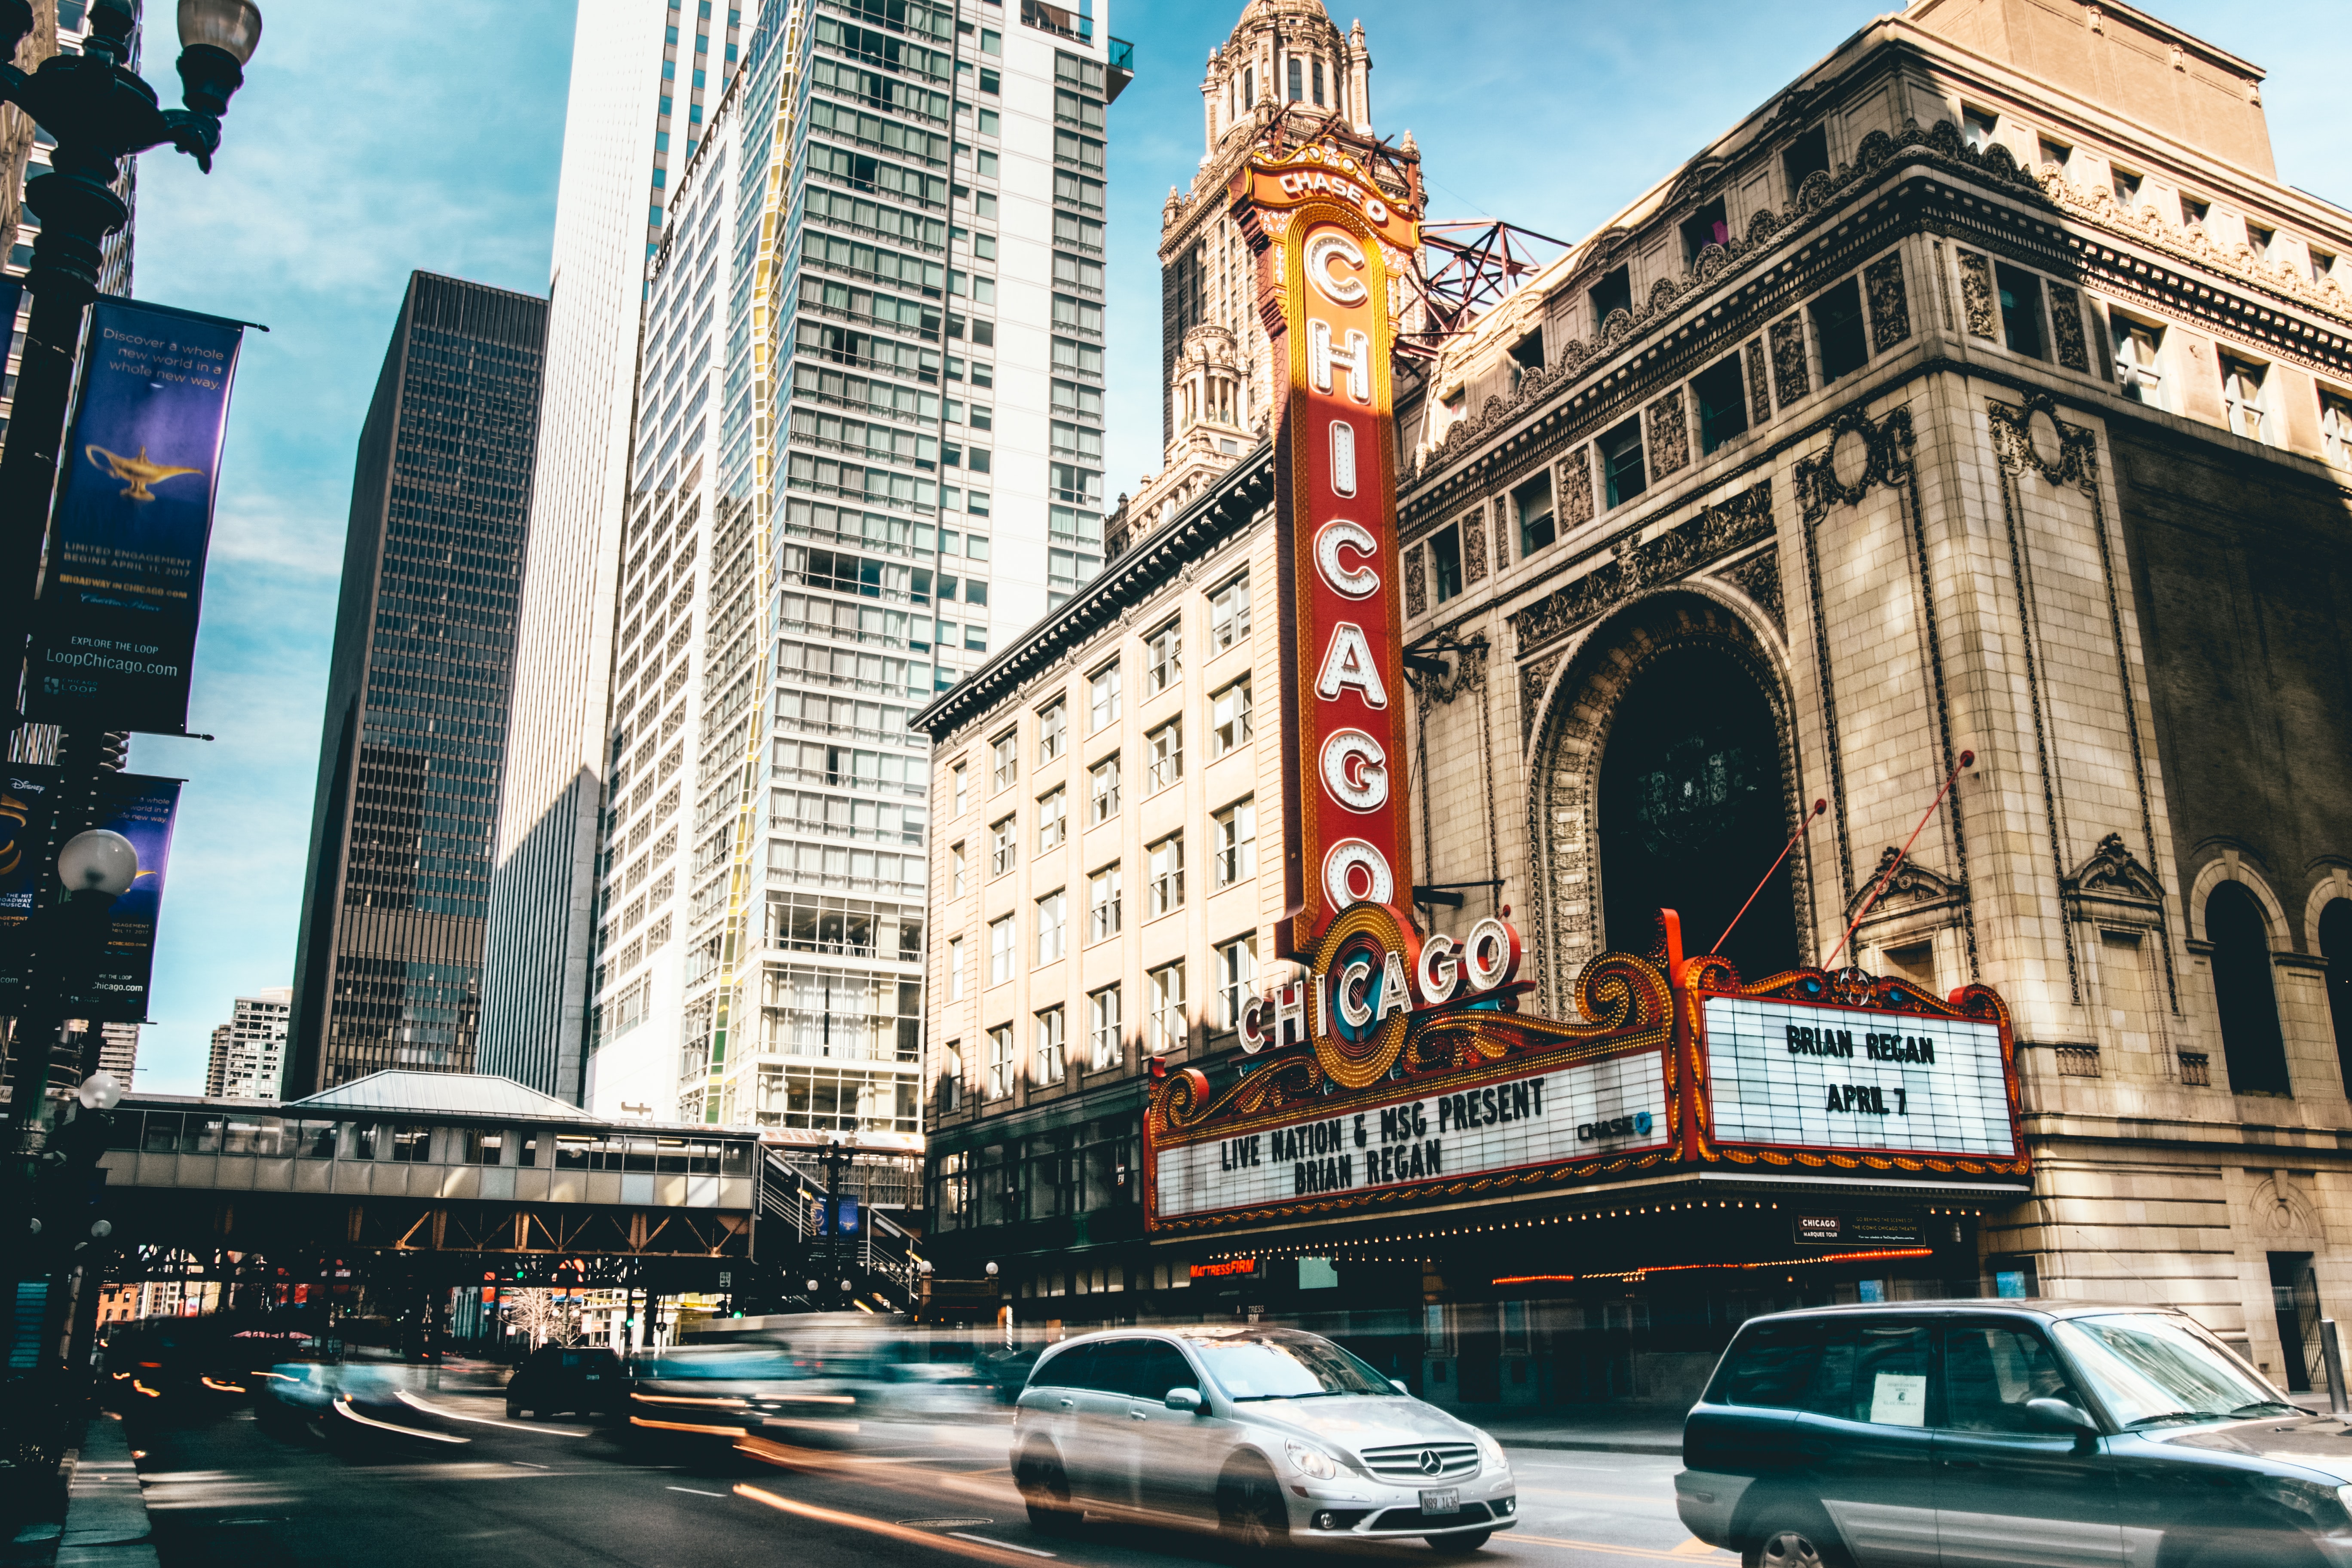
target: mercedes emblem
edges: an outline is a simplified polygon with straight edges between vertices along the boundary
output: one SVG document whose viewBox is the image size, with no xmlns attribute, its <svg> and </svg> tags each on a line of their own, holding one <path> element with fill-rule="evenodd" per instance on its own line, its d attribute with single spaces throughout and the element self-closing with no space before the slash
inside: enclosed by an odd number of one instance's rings
<svg viewBox="0 0 2352 1568">
<path fill-rule="evenodd" d="M 1429 1476 L 1436 1476 L 1442 1472 L 1444 1466 L 1443 1458 L 1434 1448 L 1425 1448 L 1419 1454 L 1418 1464 L 1423 1473 Z"/>
</svg>

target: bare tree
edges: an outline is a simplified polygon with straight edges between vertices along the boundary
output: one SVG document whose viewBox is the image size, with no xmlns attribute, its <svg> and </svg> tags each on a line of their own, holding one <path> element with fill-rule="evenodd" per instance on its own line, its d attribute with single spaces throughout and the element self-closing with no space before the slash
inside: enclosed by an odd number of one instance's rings
<svg viewBox="0 0 2352 1568">
<path fill-rule="evenodd" d="M 577 1343 L 582 1336 L 578 1306 L 559 1297 L 556 1291 L 541 1289 L 506 1291 L 502 1304 L 506 1323 L 517 1332 L 527 1335 L 533 1350 L 549 1343 L 566 1346 Z"/>
</svg>

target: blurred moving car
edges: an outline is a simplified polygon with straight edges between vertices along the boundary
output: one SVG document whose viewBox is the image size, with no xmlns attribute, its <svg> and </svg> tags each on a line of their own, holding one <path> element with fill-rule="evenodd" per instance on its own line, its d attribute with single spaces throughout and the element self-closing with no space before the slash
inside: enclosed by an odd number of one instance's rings
<svg viewBox="0 0 2352 1568">
<path fill-rule="evenodd" d="M 1740 1552 L 1748 1568 L 1885 1568 L 2127 1564 L 2160 1568 L 2299 1568 L 2352 1562 L 2352 1439 L 2344 1418 L 2309 1415 L 2186 1314 L 2165 1309 L 2047 1301 L 1951 1301 L 1812 1310 L 1752 1319 L 1738 1331 L 1686 1423 L 1676 1506 L 1684 1523 L 1703 1542 Z"/>
<path fill-rule="evenodd" d="M 550 1345 L 534 1352 L 515 1368 L 505 1391 L 508 1418 L 573 1413 L 618 1417 L 625 1407 L 629 1381 L 615 1352 L 606 1347 Z"/>
<path fill-rule="evenodd" d="M 1500 1447 L 1488 1435 L 1416 1398 L 1338 1344 L 1304 1331 L 1236 1324 L 1109 1331 L 1068 1341 L 1041 1356 L 1015 1405 L 1013 1475 L 1034 1524 L 1066 1530 L 1089 1511 L 1215 1528 L 1243 1546 L 1260 1549 L 1288 1540 L 1370 1540 L 1421 1536 L 1439 1551 L 1472 1552 L 1516 1523 L 1517 1484 Z"/>
</svg>

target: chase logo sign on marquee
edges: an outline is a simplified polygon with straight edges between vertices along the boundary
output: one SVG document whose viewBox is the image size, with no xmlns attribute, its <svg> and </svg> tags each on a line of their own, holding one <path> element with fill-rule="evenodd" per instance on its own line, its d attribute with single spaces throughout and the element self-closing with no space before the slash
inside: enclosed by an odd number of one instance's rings
<svg viewBox="0 0 2352 1568">
<path fill-rule="evenodd" d="M 1340 150 L 1312 147 L 1252 159 L 1230 189 L 1241 229 L 1257 254 L 1262 316 L 1290 363 L 1276 432 L 1287 899 L 1276 946 L 1301 969 L 1243 1009 L 1238 1078 L 1189 1064 L 1158 1082 L 1145 1119 L 1146 1225 L 1158 1232 L 1404 1211 L 1419 1204 L 1506 1198 L 1706 1169 L 1824 1179 L 2017 1184 L 2029 1170 L 2020 1146 L 2014 1050 L 2005 1004 L 1982 985 L 1935 998 L 1904 980 L 1800 969 L 1746 984 L 1719 956 L 1684 956 L 1675 913 L 1662 910 L 1655 952 L 1603 953 L 1574 977 L 1561 1018 L 1522 1014 L 1521 938 L 1505 908 L 1460 934 L 1423 933 L 1413 921 L 1412 837 L 1402 770 L 1408 753 L 1390 371 L 1397 282 L 1418 244 L 1417 226 Z"/>
</svg>

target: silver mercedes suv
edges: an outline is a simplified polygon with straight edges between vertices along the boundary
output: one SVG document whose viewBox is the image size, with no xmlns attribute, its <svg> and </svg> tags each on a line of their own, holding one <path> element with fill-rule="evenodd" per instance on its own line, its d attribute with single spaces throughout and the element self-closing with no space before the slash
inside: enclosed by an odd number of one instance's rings
<svg viewBox="0 0 2352 1568">
<path fill-rule="evenodd" d="M 1066 1342 L 1041 1356 L 1017 1402 L 1012 1451 L 1014 1479 L 1038 1528 L 1067 1531 L 1091 1513 L 1216 1529 L 1246 1546 L 1266 1547 L 1288 1538 L 1341 1541 L 1421 1536 L 1441 1551 L 1474 1551 L 1516 1522 L 1516 1483 L 1501 1448 L 1488 1435 L 1416 1398 L 1345 1349 L 1313 1333 L 1268 1326 L 1205 1325 L 1108 1331 Z"/>
</svg>

